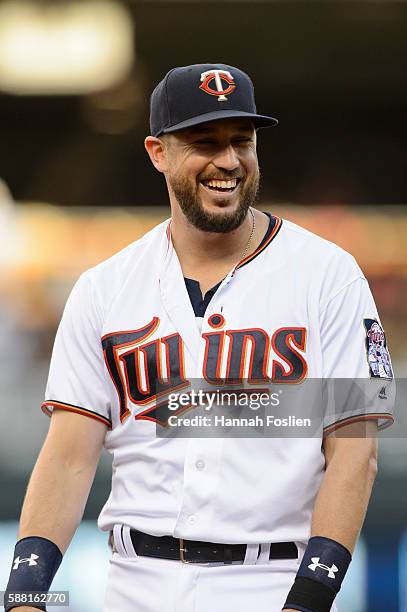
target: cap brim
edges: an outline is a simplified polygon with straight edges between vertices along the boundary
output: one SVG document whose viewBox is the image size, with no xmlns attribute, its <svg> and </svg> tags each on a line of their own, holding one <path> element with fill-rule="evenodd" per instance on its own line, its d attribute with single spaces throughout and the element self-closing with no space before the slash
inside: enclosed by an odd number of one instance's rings
<svg viewBox="0 0 407 612">
<path fill-rule="evenodd" d="M 197 116 L 172 126 L 161 131 L 160 133 L 170 133 L 205 123 L 230 118 L 246 118 L 251 120 L 256 128 L 263 128 L 272 127 L 278 125 L 278 120 L 273 117 L 256 114 L 235 110 L 224 110 L 222 111 L 215 111 Z"/>
</svg>

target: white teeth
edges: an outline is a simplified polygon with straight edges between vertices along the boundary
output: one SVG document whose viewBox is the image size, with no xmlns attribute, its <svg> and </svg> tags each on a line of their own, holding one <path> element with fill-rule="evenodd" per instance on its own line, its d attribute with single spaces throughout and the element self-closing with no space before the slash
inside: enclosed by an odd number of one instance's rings
<svg viewBox="0 0 407 612">
<path fill-rule="evenodd" d="M 212 180 L 205 181 L 205 184 L 210 187 L 216 188 L 231 189 L 235 188 L 237 184 L 237 179 L 227 180 L 218 180 L 210 179 Z"/>
</svg>

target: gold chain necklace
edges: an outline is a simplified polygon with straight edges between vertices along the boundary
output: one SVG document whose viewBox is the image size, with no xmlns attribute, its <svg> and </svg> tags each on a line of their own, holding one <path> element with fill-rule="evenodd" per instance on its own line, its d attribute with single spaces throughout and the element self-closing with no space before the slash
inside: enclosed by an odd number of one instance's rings
<svg viewBox="0 0 407 612">
<path fill-rule="evenodd" d="M 241 256 L 239 261 L 242 261 L 245 257 L 249 250 L 254 233 L 255 229 L 255 217 L 253 212 L 251 208 L 249 208 L 249 210 L 252 216 L 252 227 L 250 235 L 247 243 L 242 255 Z"/>
</svg>

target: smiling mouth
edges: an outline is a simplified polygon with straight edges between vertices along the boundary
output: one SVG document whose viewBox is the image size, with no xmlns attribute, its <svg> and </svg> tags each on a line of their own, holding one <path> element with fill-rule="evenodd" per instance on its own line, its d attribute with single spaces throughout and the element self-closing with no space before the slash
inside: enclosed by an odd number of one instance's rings
<svg viewBox="0 0 407 612">
<path fill-rule="evenodd" d="M 236 178 L 232 179 L 225 180 L 215 179 L 208 179 L 201 181 L 202 185 L 209 190 L 215 193 L 233 193 L 237 188 L 241 181 L 241 178 Z"/>
</svg>

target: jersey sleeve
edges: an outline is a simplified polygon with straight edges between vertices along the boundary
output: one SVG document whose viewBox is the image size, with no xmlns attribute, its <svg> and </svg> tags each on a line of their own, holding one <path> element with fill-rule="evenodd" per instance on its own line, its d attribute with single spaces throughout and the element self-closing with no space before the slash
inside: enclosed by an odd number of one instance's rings
<svg viewBox="0 0 407 612">
<path fill-rule="evenodd" d="M 54 408 L 59 408 L 91 417 L 104 423 L 111 429 L 110 399 L 105 372 L 100 330 L 101 326 L 101 311 L 97 306 L 89 273 L 85 271 L 76 282 L 66 303 L 57 332 L 53 349 L 45 395 L 45 401 L 40 408 L 50 416 Z"/>
<path fill-rule="evenodd" d="M 392 367 L 386 339 L 368 283 L 360 271 L 360 276 L 351 281 L 334 295 L 324 307 L 320 316 L 321 344 L 323 364 L 323 379 L 326 390 L 324 428 L 325 435 L 342 426 L 358 421 L 376 419 L 380 430 L 394 423 L 393 410 L 395 391 Z"/>
</svg>

